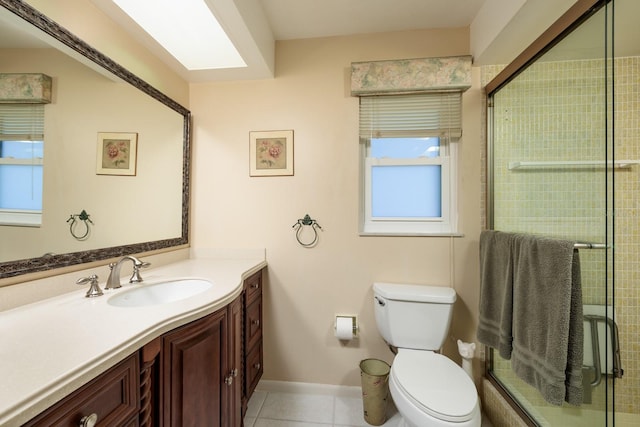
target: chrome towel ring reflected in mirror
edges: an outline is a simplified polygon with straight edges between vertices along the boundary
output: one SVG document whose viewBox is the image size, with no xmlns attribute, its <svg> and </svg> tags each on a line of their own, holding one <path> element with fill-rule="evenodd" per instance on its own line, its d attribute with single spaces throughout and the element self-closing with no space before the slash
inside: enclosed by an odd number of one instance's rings
<svg viewBox="0 0 640 427">
<path fill-rule="evenodd" d="M 90 231 L 89 223 L 93 224 L 88 213 L 83 209 L 80 214 L 72 214 L 66 222 L 70 223 L 69 228 L 71 235 L 77 240 L 81 241 L 87 239 Z M 78 220 L 84 222 L 84 233 L 81 234 L 81 232 L 76 233 L 76 224 Z"/>
<path fill-rule="evenodd" d="M 299 244 L 304 247 L 309 248 L 314 246 L 317 244 L 319 235 L 318 234 L 318 229 L 322 231 L 322 227 L 318 224 L 316 220 L 312 219 L 307 213 L 303 219 L 298 219 L 296 223 L 291 227 L 296 229 L 296 238 Z M 309 226 L 313 230 L 314 236 L 311 242 L 306 243 L 302 241 L 301 236 L 302 231 L 305 226 Z"/>
</svg>

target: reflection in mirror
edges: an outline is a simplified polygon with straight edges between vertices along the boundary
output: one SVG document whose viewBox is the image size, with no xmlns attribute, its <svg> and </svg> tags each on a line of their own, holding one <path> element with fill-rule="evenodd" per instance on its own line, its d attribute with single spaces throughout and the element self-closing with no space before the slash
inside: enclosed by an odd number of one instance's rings
<svg viewBox="0 0 640 427">
<path fill-rule="evenodd" d="M 44 105 L 43 184 L 41 225 L 28 227 L 0 223 L 0 278 L 185 244 L 187 240 L 189 147 L 189 111 L 122 68 L 25 4 L 14 0 L 0 0 L 0 73 L 43 73 L 53 78 L 52 103 Z M 98 137 L 106 133 L 135 135 L 135 145 L 126 140 L 118 141 L 121 147 L 138 148 L 134 153 L 126 152 L 125 158 L 136 164 L 126 164 L 123 170 L 110 169 L 108 174 L 98 167 L 99 144 L 104 142 Z M 85 230 L 73 230 L 72 226 L 85 227 L 67 221 L 85 211 L 91 221 L 85 237 L 79 240 L 76 235 L 84 235 Z"/>
</svg>

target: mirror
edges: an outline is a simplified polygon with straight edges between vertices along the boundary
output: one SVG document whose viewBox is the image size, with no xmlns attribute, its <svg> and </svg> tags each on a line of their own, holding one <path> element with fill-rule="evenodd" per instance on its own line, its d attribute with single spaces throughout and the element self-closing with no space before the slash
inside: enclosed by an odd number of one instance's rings
<svg viewBox="0 0 640 427">
<path fill-rule="evenodd" d="M 185 108 L 120 66 L 26 4 L 15 0 L 0 0 L 0 73 L 44 73 L 53 78 L 52 103 L 45 105 L 44 155 L 42 223 L 41 227 L 23 227 L 0 225 L 0 279 L 23 274 L 188 244 L 190 112 Z M 137 139 L 137 158 L 134 176 L 98 173 L 96 162 L 100 133 L 133 133 Z M 90 215 L 89 233 L 86 239 L 75 239 L 71 232 L 70 217 L 84 211 Z M 7 40 L 23 40 L 25 36 L 32 42 L 9 46 Z M 84 229 L 77 229 L 75 235 L 84 235 Z M 74 227 L 85 227 L 83 222 Z"/>
</svg>

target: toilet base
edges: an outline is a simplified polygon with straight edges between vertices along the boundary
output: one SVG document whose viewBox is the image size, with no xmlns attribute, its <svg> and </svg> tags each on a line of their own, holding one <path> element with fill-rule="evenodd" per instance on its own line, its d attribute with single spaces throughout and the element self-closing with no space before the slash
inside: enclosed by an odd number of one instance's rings
<svg viewBox="0 0 640 427">
<path fill-rule="evenodd" d="M 406 398 L 400 390 L 393 375 L 389 376 L 389 389 L 394 403 L 399 413 L 403 417 L 399 427 L 481 427 L 481 414 L 478 402 L 473 410 L 473 416 L 468 421 L 462 422 L 454 422 L 438 419 L 426 413 Z"/>
</svg>

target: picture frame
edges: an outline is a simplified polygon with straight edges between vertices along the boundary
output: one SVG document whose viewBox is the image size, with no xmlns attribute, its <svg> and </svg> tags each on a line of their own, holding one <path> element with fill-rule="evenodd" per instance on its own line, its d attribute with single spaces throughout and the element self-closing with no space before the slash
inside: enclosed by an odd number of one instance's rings
<svg viewBox="0 0 640 427">
<path fill-rule="evenodd" d="M 99 132 L 97 140 L 97 154 L 96 173 L 99 175 L 109 175 L 132 176 L 136 176 L 137 156 L 137 133 L 113 132 Z"/>
<path fill-rule="evenodd" d="M 294 130 L 280 130 L 276 131 L 250 131 L 250 176 L 290 176 L 294 175 Z"/>
</svg>

